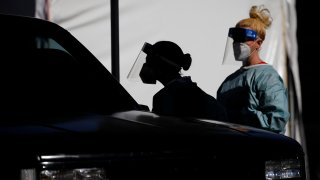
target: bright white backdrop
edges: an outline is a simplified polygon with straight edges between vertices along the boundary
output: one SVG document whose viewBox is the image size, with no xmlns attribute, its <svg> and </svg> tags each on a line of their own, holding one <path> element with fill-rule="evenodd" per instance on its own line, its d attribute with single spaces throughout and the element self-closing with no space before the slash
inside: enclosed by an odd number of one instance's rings
<svg viewBox="0 0 320 180">
<path fill-rule="evenodd" d="M 212 0 L 192 1 L 194 0 L 164 0 L 160 1 L 154 0 L 139 0 L 139 3 L 128 1 L 120 1 L 120 41 L 121 49 L 120 53 L 121 71 L 121 82 L 136 99 L 140 103 L 149 105 L 151 108 L 152 97 L 162 86 L 161 84 L 153 85 L 145 85 L 140 82 L 130 82 L 125 78 L 130 69 L 141 47 L 145 41 L 153 43 L 159 40 L 169 40 L 177 43 L 185 53 L 190 53 L 193 60 L 191 67 L 188 71 L 182 73 L 186 75 L 190 75 L 195 82 L 203 89 L 214 97 L 216 96 L 216 91 L 225 77 L 239 67 L 222 65 L 222 61 L 229 27 L 233 27 L 239 20 L 249 16 L 249 8 L 253 5 L 265 4 L 270 10 L 274 20 L 272 26 L 268 32 L 266 39 L 261 51 L 262 58 L 276 67 L 281 75 L 286 79 L 285 74 L 285 44 L 284 29 L 285 19 L 283 11 L 285 6 L 284 1 L 274 0 L 230 0 L 226 1 Z"/>
<path fill-rule="evenodd" d="M 120 58 L 120 82 L 127 90 L 140 104 L 144 104 L 152 108 L 152 96 L 163 86 L 159 83 L 152 85 L 146 85 L 139 81 L 132 82 L 126 78 L 144 42 L 154 43 L 160 40 L 169 40 L 178 44 L 185 53 L 190 53 L 193 60 L 191 67 L 187 72 L 181 71 L 185 75 L 190 75 L 195 82 L 203 89 L 210 94 L 215 97 L 217 89 L 225 77 L 239 67 L 235 66 L 221 65 L 228 31 L 229 27 L 233 26 L 240 20 L 249 16 L 249 8 L 253 5 L 258 5 L 263 4 L 269 9 L 274 20 L 272 26 L 267 32 L 267 36 L 260 53 L 264 60 L 274 65 L 286 81 L 286 56 L 285 47 L 295 47 L 295 41 L 287 30 L 292 31 L 291 34 L 295 34 L 295 28 L 288 28 L 291 24 L 289 15 L 294 15 L 290 10 L 290 3 L 284 0 L 229 0 L 225 1 L 217 0 L 202 0 L 198 1 L 190 0 L 119 0 Z M 73 34 L 111 71 L 110 32 L 110 2 L 105 0 L 94 0 L 88 1 L 70 0 L 66 1 L 60 0 L 51 0 L 48 5 L 48 9 L 49 20 L 61 25 Z M 38 0 L 36 16 L 41 18 L 45 12 L 43 6 L 46 0 Z M 297 61 L 295 57 L 291 57 L 292 61 Z M 291 40 L 286 42 L 288 35 Z"/>
</svg>

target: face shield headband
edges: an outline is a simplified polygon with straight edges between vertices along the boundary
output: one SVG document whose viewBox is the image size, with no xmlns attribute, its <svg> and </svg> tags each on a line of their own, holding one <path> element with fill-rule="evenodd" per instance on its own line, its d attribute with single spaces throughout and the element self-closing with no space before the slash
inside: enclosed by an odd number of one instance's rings
<svg viewBox="0 0 320 180">
<path fill-rule="evenodd" d="M 234 41 L 239 42 L 245 42 L 251 40 L 255 40 L 257 39 L 257 35 L 256 31 L 250 29 L 240 28 L 229 28 L 229 30 L 228 37 L 232 38 Z"/>
<path fill-rule="evenodd" d="M 248 41 L 253 41 L 257 39 L 258 38 L 257 33 L 256 31 L 250 29 L 240 28 L 229 28 L 229 30 L 226 45 L 223 60 L 222 64 L 225 65 L 234 65 L 241 66 L 242 64 L 242 62 L 235 59 L 235 56 L 238 56 L 240 49 L 242 49 L 242 47 L 234 48 L 237 46 L 233 46 L 236 44 L 245 45 L 245 42 Z"/>
<path fill-rule="evenodd" d="M 159 57 L 159 59 L 177 68 L 181 69 L 181 67 L 175 63 L 160 55 L 159 55 L 153 51 L 153 49 L 152 45 L 146 42 L 145 42 L 139 54 L 128 75 L 127 74 L 127 79 L 131 81 L 140 81 L 141 79 L 140 77 L 141 69 L 145 66 L 146 60 L 147 55 L 153 55 Z M 155 80 L 152 81 L 154 82 L 149 84 L 155 84 Z"/>
</svg>

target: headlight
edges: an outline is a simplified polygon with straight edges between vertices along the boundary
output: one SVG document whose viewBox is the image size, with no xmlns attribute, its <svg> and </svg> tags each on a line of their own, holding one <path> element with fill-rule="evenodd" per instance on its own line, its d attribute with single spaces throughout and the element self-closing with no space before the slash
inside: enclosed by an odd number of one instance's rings
<svg viewBox="0 0 320 180">
<path fill-rule="evenodd" d="M 289 159 L 285 160 L 274 160 L 266 161 L 265 164 L 265 174 L 266 180 L 283 179 L 290 179 L 294 178 L 298 179 L 302 177 L 301 170 L 301 165 L 299 159 Z"/>
<path fill-rule="evenodd" d="M 40 172 L 40 180 L 107 180 L 106 175 L 104 169 L 100 168 L 78 168 L 80 169 L 60 170 L 44 170 Z M 35 180 L 35 169 L 23 169 L 21 175 L 21 179 L 24 180 Z"/>
</svg>

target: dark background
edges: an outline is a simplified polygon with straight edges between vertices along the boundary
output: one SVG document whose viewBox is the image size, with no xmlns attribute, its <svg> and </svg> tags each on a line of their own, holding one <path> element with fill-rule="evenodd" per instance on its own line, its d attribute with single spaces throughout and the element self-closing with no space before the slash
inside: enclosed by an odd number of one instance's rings
<svg viewBox="0 0 320 180">
<path fill-rule="evenodd" d="M 296 0 L 297 20 L 298 56 L 302 95 L 302 102 L 303 108 L 302 115 L 304 123 L 306 136 L 307 152 L 306 152 L 309 162 L 310 176 L 309 180 L 320 180 L 320 127 L 319 129 L 320 121 L 318 116 L 317 118 L 318 107 L 319 97 L 317 88 L 319 80 L 318 79 L 319 75 L 315 72 L 320 72 L 317 65 L 319 60 L 319 56 L 316 52 L 320 52 L 319 46 L 320 38 L 320 34 L 317 29 L 320 16 L 320 8 L 309 1 L 301 0 Z M 18 14 L 22 15 L 33 16 L 35 4 L 34 0 L 0 0 L 0 13 Z"/>
<path fill-rule="evenodd" d="M 320 38 L 320 34 L 317 29 L 320 16 L 320 9 L 309 1 L 296 0 L 297 18 L 298 27 L 297 25 L 298 49 L 298 55 L 300 74 L 302 93 L 303 114 L 302 115 L 304 123 L 306 136 L 307 150 L 308 157 L 310 168 L 310 180 L 320 180 L 320 155 L 319 157 L 320 150 L 320 127 L 319 129 L 320 121 L 318 116 L 317 118 L 317 112 L 320 112 L 318 108 L 319 96 L 317 87 L 319 82 L 319 74 L 317 74 L 317 70 L 319 73 L 320 71 L 317 65 L 319 60 L 319 56 L 316 52 L 320 52 L 319 46 Z"/>
<path fill-rule="evenodd" d="M 16 14 L 28 16 L 34 16 L 35 12 L 35 0 L 0 0 L 0 11 L 1 13 L 12 14 Z"/>
</svg>

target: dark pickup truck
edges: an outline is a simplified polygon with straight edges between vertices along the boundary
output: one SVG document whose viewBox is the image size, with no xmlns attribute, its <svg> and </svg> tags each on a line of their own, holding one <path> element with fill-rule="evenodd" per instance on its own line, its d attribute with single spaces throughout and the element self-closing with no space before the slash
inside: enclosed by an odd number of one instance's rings
<svg viewBox="0 0 320 180">
<path fill-rule="evenodd" d="M 161 116 L 144 110 L 91 52 L 66 30 L 54 23 L 34 18 L 1 14 L 0 19 L 0 53 L 1 57 L 0 66 L 0 161 L 0 179 L 41 180 L 88 180 L 145 179 L 155 180 L 168 179 L 238 179 L 256 180 L 265 179 L 306 179 L 305 170 L 305 155 L 301 146 L 297 141 L 286 136 L 246 126 L 204 119 Z"/>
</svg>

